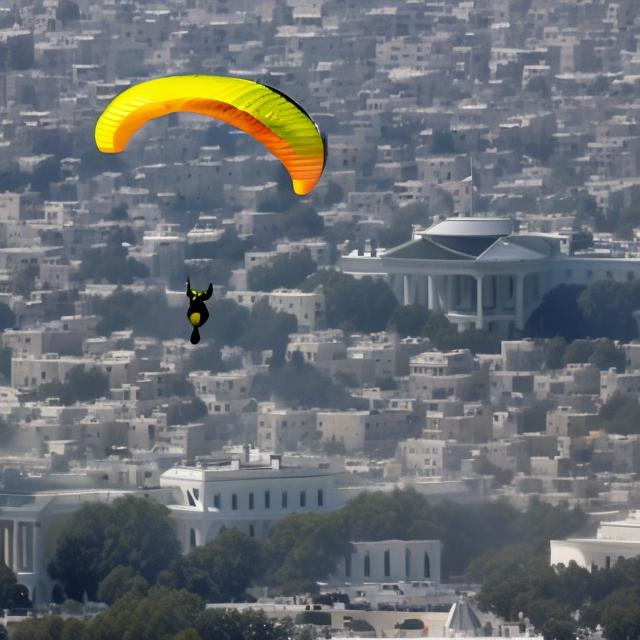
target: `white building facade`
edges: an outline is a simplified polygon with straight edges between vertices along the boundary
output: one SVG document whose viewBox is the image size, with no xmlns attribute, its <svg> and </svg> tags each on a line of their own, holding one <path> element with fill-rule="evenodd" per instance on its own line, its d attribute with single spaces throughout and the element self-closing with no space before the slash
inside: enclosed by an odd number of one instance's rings
<svg viewBox="0 0 640 640">
<path fill-rule="evenodd" d="M 292 513 L 311 512 L 329 512 L 338 506 L 334 489 L 335 473 L 325 468 L 317 467 L 287 467 L 282 465 L 280 456 L 272 455 L 270 465 L 242 463 L 238 460 L 221 461 L 220 465 L 203 467 L 176 466 L 161 475 L 160 486 L 177 488 L 180 494 L 180 500 L 169 507 L 176 522 L 178 535 L 184 553 L 197 546 L 204 545 L 225 529 L 234 528 L 258 540 L 264 539 L 272 526 L 278 519 Z"/>
<path fill-rule="evenodd" d="M 352 552 L 342 559 L 330 580 L 333 584 L 358 584 L 397 581 L 430 581 L 438 583 L 441 581 L 441 555 L 442 543 L 438 540 L 384 540 L 371 542 L 352 542 Z"/>
<path fill-rule="evenodd" d="M 626 282 L 640 277 L 640 259 L 599 257 L 586 254 L 572 255 L 569 238 L 551 234 L 513 234 L 512 221 L 506 218 L 470 218 L 458 217 L 442 221 L 425 230 L 415 230 L 413 239 L 397 247 L 385 250 L 355 251 L 341 258 L 341 270 L 355 276 L 377 276 L 386 279 L 401 304 L 424 304 L 430 311 L 441 312 L 462 331 L 471 328 L 486 329 L 502 337 L 509 337 L 524 329 L 527 320 L 549 290 L 560 284 L 575 284 L 586 285 L 599 280 Z"/>
<path fill-rule="evenodd" d="M 631 511 L 628 518 L 620 521 L 604 522 L 598 528 L 596 538 L 571 538 L 564 540 L 550 540 L 550 565 L 561 564 L 567 566 L 572 560 L 580 566 L 590 571 L 597 567 L 603 569 L 612 568 L 620 558 L 632 558 L 640 555 L 640 511 Z"/>
</svg>

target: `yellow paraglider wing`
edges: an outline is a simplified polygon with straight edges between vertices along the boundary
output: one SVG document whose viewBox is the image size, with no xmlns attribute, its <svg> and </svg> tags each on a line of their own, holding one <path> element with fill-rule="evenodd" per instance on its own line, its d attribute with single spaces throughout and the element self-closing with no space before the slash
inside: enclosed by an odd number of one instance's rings
<svg viewBox="0 0 640 640">
<path fill-rule="evenodd" d="M 209 116 L 226 122 L 250 135 L 265 145 L 269 151 L 281 161 L 291 176 L 295 194 L 306 195 L 314 188 L 322 173 L 325 161 L 325 144 L 317 126 L 303 109 L 287 96 L 269 86 L 243 79 L 215 76 L 188 75 L 158 78 L 133 86 L 117 96 L 106 108 L 96 123 L 95 138 L 98 149 L 106 153 L 117 153 L 123 151 L 134 133 L 149 120 L 177 112 L 190 112 Z"/>
</svg>

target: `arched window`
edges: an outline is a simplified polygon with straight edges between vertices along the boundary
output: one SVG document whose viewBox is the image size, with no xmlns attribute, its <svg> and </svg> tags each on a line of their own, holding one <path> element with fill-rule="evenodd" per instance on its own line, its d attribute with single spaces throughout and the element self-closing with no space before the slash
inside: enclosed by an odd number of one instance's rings
<svg viewBox="0 0 640 640">
<path fill-rule="evenodd" d="M 405 550 L 405 576 L 407 579 L 410 577 L 411 571 L 411 554 L 410 550 L 407 548 Z"/>
<path fill-rule="evenodd" d="M 370 557 L 369 552 L 366 552 L 364 556 L 364 565 L 363 569 L 365 578 L 366 577 L 370 577 Z"/>
<path fill-rule="evenodd" d="M 430 565 L 430 560 L 428 552 L 424 552 L 423 568 L 424 578 L 430 578 L 431 576 Z"/>
</svg>

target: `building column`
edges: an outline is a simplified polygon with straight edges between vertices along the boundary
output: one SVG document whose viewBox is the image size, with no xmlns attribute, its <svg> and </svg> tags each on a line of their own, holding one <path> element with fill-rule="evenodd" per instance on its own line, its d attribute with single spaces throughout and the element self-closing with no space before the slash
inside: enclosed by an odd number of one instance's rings
<svg viewBox="0 0 640 640">
<path fill-rule="evenodd" d="M 20 522 L 14 520 L 13 527 L 13 572 L 18 573 L 21 569 L 21 553 L 22 549 L 21 540 L 21 533 Z"/>
<path fill-rule="evenodd" d="M 448 312 L 454 310 L 454 295 L 455 291 L 454 287 L 455 283 L 454 280 L 455 276 L 452 274 L 446 275 L 447 281 L 447 291 L 445 305 L 445 311 Z"/>
<path fill-rule="evenodd" d="M 484 316 L 483 313 L 483 276 L 476 276 L 477 296 L 476 326 L 477 329 L 483 329 Z"/>
<path fill-rule="evenodd" d="M 522 330 L 524 327 L 524 275 L 518 275 L 514 276 L 516 281 L 515 294 L 515 325 L 518 330 Z"/>
<path fill-rule="evenodd" d="M 438 288 L 437 283 L 437 276 L 428 276 L 428 310 L 437 312 L 440 311 L 440 300 Z"/>
<path fill-rule="evenodd" d="M 403 298 L 403 302 L 404 306 L 412 304 L 412 296 L 411 287 L 413 283 L 410 275 L 406 274 L 403 277 L 403 291 L 404 293 Z"/>
</svg>

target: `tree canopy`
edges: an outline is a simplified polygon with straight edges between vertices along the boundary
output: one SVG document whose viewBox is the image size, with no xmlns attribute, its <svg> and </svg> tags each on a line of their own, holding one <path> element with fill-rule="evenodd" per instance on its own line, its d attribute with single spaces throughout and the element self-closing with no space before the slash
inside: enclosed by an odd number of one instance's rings
<svg viewBox="0 0 640 640">
<path fill-rule="evenodd" d="M 385 329 L 398 304 L 393 292 L 385 282 L 367 276 L 359 279 L 344 273 L 332 270 L 321 270 L 308 277 L 301 287 L 303 291 L 311 292 L 321 285 L 325 296 L 326 313 L 327 323 L 329 327 L 365 332 L 377 332 Z"/>
<path fill-rule="evenodd" d="M 309 251 L 306 249 L 298 253 L 291 255 L 279 255 L 269 264 L 256 267 L 250 270 L 248 274 L 249 289 L 253 291 L 263 291 L 268 292 L 280 287 L 289 288 L 295 288 L 300 284 L 312 273 L 317 269 Z"/>
<path fill-rule="evenodd" d="M 174 528 L 168 509 L 151 499 L 128 496 L 117 500 L 112 504 L 86 504 L 69 518 L 60 535 L 54 557 L 48 568 L 50 576 L 61 583 L 67 596 L 76 600 L 82 600 L 85 592 L 91 600 L 96 598 L 99 584 L 118 566 L 130 567 L 148 582 L 153 584 L 159 572 L 167 567 L 179 557 L 179 547 Z"/>
</svg>

